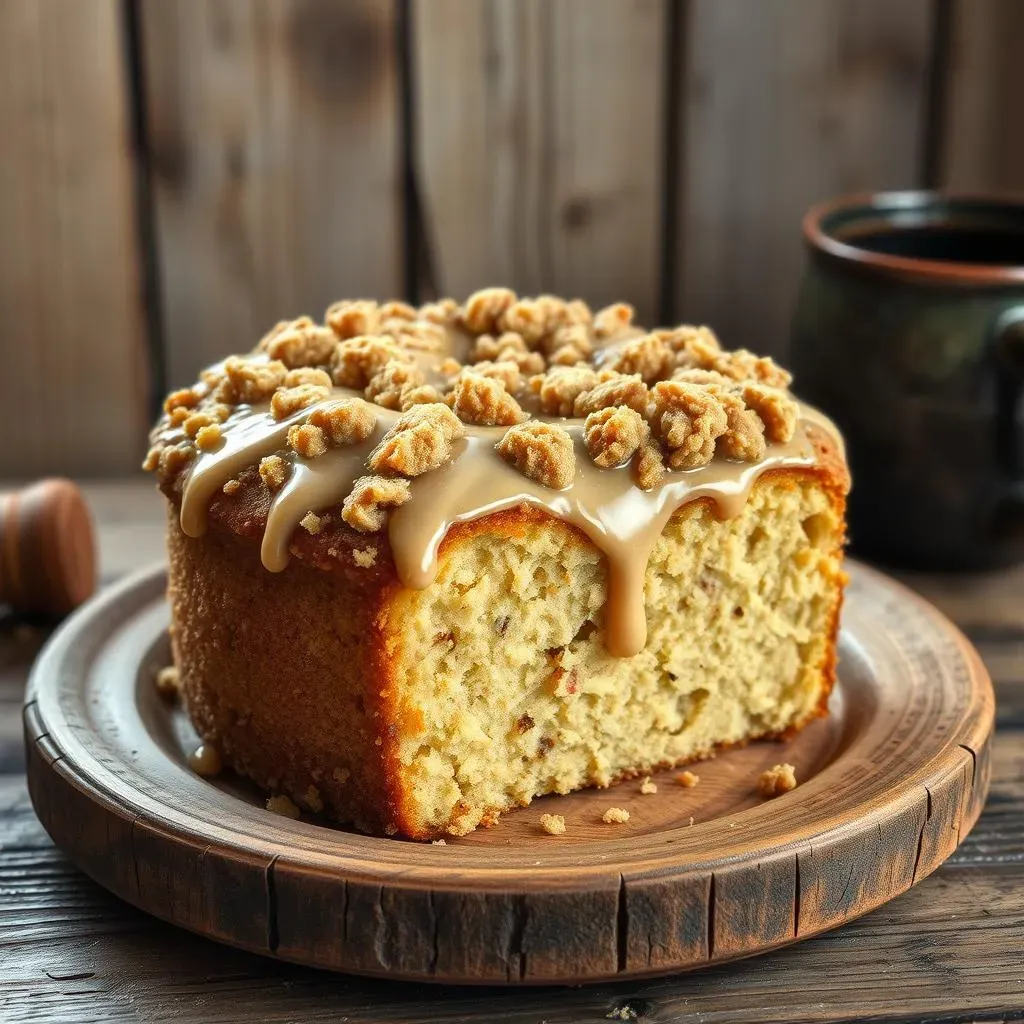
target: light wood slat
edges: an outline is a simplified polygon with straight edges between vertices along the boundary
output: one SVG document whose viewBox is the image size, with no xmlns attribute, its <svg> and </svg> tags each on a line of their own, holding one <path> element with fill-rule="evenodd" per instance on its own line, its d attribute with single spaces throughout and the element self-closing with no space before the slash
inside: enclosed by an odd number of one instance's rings
<svg viewBox="0 0 1024 1024">
<path fill-rule="evenodd" d="M 548 291 L 585 298 L 597 306 L 623 298 L 635 304 L 642 319 L 650 321 L 657 307 L 661 201 L 665 4 L 656 0 L 413 0 L 417 154 L 418 178 L 438 290 L 461 297 L 480 287 L 501 282 L 528 294 Z"/>
<path fill-rule="evenodd" d="M 955 0 L 953 8 L 951 59 L 947 88 L 947 118 L 943 139 L 941 181 L 945 187 L 963 190 L 995 190 L 1024 191 L 1024 134 L 1021 130 L 1020 50 L 1024 34 L 1024 6 L 1017 0 Z"/>
<path fill-rule="evenodd" d="M 0 136 L 3 140 L 0 162 L 0 340 L 5 356 L 0 393 L 0 475 L 121 472 L 133 467 L 145 448 L 146 380 L 135 229 L 126 78 L 117 0 L 35 0 L 0 4 Z"/>
<path fill-rule="evenodd" d="M 930 0 L 788 0 L 760 4 L 740 0 L 692 0 L 687 31 L 687 68 L 680 105 L 684 123 L 676 302 L 680 316 L 713 324 L 728 345 L 785 355 L 790 317 L 804 261 L 799 219 L 810 204 L 836 194 L 917 185 L 932 9 Z"/>
<path fill-rule="evenodd" d="M 231 352 L 251 347 L 274 321 L 307 312 L 319 318 L 331 300 L 345 296 L 390 297 L 400 291 L 400 184 L 394 1 L 383 0 L 144 0 L 141 10 L 157 215 L 158 255 L 162 277 L 169 385 L 193 381 L 199 367 Z"/>
</svg>

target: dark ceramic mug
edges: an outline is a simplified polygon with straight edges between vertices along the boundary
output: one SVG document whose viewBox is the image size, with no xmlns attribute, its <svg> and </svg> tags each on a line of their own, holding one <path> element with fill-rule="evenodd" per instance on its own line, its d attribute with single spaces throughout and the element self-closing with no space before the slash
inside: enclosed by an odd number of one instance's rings
<svg viewBox="0 0 1024 1024">
<path fill-rule="evenodd" d="M 1024 242 L 1024 200 L 899 192 L 845 198 L 812 208 L 802 223 L 810 258 L 794 317 L 792 358 L 797 393 L 832 416 L 846 437 L 854 484 L 849 510 L 852 547 L 856 552 L 902 565 L 940 569 L 991 567 L 1024 560 Z"/>
</svg>

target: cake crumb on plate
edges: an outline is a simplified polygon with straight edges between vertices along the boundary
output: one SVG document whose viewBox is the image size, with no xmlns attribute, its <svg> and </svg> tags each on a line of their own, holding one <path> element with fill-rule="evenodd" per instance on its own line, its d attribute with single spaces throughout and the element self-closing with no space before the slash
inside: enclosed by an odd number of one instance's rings
<svg viewBox="0 0 1024 1024">
<path fill-rule="evenodd" d="M 375 547 L 370 546 L 360 549 L 354 549 L 352 553 L 353 560 L 357 566 L 364 568 L 370 568 L 376 563 L 377 551 Z"/>
<path fill-rule="evenodd" d="M 630 812 L 624 808 L 612 807 L 605 812 L 602 817 L 602 821 L 607 824 L 619 824 L 628 822 L 630 818 Z"/>
<path fill-rule="evenodd" d="M 274 813 L 293 819 L 299 818 L 301 812 L 299 808 L 285 795 L 270 796 L 266 802 L 266 809 Z"/>
<path fill-rule="evenodd" d="M 561 815 L 544 813 L 541 817 L 540 822 L 541 828 L 547 833 L 551 835 L 563 835 L 566 831 L 565 818 Z"/>
<path fill-rule="evenodd" d="M 797 782 L 794 765 L 786 763 L 776 765 L 762 773 L 758 781 L 758 789 L 761 795 L 767 799 L 779 796 L 796 788 Z"/>
<path fill-rule="evenodd" d="M 687 770 L 676 776 L 677 783 L 685 788 L 692 788 L 699 783 L 699 776 L 692 772 Z"/>
<path fill-rule="evenodd" d="M 657 793 L 658 789 L 657 784 L 653 782 L 649 775 L 642 780 L 640 791 L 644 795 L 649 795 Z"/>
<path fill-rule="evenodd" d="M 179 672 L 176 666 L 171 665 L 160 669 L 157 673 L 155 679 L 155 685 L 158 692 L 161 696 L 169 700 L 175 700 L 179 698 L 181 693 L 181 685 Z"/>
</svg>

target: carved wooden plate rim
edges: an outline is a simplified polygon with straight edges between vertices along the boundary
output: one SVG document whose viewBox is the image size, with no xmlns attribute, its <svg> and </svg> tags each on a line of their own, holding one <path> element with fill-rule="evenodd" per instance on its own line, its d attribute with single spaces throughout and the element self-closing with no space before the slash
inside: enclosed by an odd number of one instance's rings
<svg viewBox="0 0 1024 1024">
<path fill-rule="evenodd" d="M 56 633 L 32 673 L 25 711 L 30 787 L 37 812 L 52 836 L 82 868 L 118 895 L 157 915 L 221 941 L 317 966 L 424 980 L 495 983 L 574 982 L 671 972 L 773 948 L 842 923 L 893 897 L 935 869 L 971 829 L 985 798 L 994 710 L 991 683 L 974 649 L 944 617 L 919 597 L 876 571 L 852 562 L 841 646 L 840 678 L 829 724 L 796 740 L 820 762 L 795 791 L 773 802 L 749 802 L 750 775 L 718 782 L 725 812 L 691 823 L 678 820 L 680 792 L 638 799 L 636 784 L 548 799 L 504 817 L 496 828 L 441 847 L 373 837 L 270 814 L 242 789 L 213 784 L 189 772 L 182 756 L 183 716 L 170 712 L 152 690 L 152 674 L 167 658 L 163 567 L 151 568 L 128 578 L 85 606 Z M 567 837 L 545 837 L 535 825 L 540 808 L 577 813 Z M 765 753 L 728 753 L 705 769 L 709 775 L 764 757 L 787 760 L 786 746 Z M 599 826 L 599 810 L 612 804 L 638 809 L 637 828 Z"/>
</svg>

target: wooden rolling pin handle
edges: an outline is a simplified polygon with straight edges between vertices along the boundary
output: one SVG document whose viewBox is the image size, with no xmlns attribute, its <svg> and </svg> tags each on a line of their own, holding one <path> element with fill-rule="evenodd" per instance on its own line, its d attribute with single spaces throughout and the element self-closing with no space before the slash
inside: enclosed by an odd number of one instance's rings
<svg viewBox="0 0 1024 1024">
<path fill-rule="evenodd" d="M 66 615 L 94 593 L 96 582 L 96 560 L 93 527 L 87 506 L 79 489 L 71 481 L 48 478 L 21 490 L 0 494 L 0 601 L 20 611 L 56 616 Z"/>
</svg>

